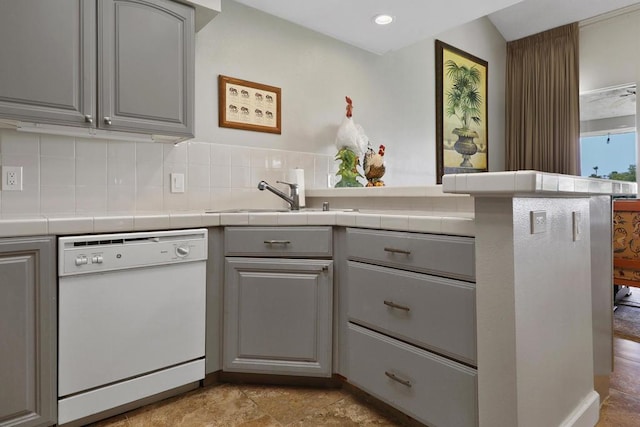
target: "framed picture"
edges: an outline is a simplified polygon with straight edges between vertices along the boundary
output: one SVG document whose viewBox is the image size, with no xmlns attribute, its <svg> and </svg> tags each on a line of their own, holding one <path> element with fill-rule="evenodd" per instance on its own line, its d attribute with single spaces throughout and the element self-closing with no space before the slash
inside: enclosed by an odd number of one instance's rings
<svg viewBox="0 0 640 427">
<path fill-rule="evenodd" d="M 219 102 L 219 126 L 238 129 L 281 134 L 281 88 L 261 84 L 225 76 L 220 74 L 218 80 Z"/>
<path fill-rule="evenodd" d="M 436 39 L 435 43 L 436 69 L 436 182 L 441 183 L 443 174 L 484 172 L 488 171 L 488 117 L 487 112 L 488 80 L 488 62 L 481 59 Z"/>
</svg>

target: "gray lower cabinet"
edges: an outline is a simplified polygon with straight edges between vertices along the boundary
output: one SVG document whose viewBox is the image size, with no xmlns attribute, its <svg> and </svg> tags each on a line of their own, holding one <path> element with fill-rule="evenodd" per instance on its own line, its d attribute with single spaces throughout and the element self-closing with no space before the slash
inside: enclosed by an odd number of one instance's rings
<svg viewBox="0 0 640 427">
<path fill-rule="evenodd" d="M 473 238 L 348 228 L 346 232 L 347 261 L 339 267 L 345 277 L 341 279 L 341 286 L 346 286 L 346 292 L 342 291 L 340 305 L 347 308 L 341 312 L 342 348 L 346 348 L 347 357 L 341 359 L 346 366 L 341 368 L 348 381 L 431 427 L 474 427 L 478 425 L 476 350 L 475 259 Z"/>
<path fill-rule="evenodd" d="M 1 427 L 29 427 L 54 425 L 57 421 L 57 390 L 56 373 L 57 337 L 56 333 L 57 317 L 55 262 L 55 239 L 50 237 L 0 239 L 0 423 Z"/>
<path fill-rule="evenodd" d="M 243 258 L 227 257 L 225 267 L 223 371 L 234 372 L 327 377 L 331 377 L 332 346 L 332 260 L 264 258 Z"/>
<path fill-rule="evenodd" d="M 397 340 L 353 324 L 349 324 L 349 381 L 382 400 L 400 409 L 404 412 L 429 426 L 440 427 L 468 427 L 477 426 L 477 374 L 476 370 Z"/>
<path fill-rule="evenodd" d="M 2 0 L 0 8 L 0 118 L 33 122 L 153 134 L 193 137 L 195 56 L 194 51 L 194 10 L 189 6 L 169 0 Z"/>
<path fill-rule="evenodd" d="M 475 284 L 461 281 L 355 262 L 347 261 L 347 273 L 349 278 L 348 311 L 349 320 L 415 344 L 425 348 L 475 366 L 476 362 L 476 331 Z"/>
</svg>

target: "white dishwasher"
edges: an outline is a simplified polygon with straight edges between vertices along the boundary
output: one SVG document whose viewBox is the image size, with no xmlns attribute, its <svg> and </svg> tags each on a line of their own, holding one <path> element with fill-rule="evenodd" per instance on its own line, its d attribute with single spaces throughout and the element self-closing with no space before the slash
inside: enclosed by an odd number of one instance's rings
<svg viewBox="0 0 640 427">
<path fill-rule="evenodd" d="M 202 379 L 205 373 L 205 313 L 207 229 L 183 230 L 62 237 L 58 239 L 59 261 L 58 424 L 64 424 Z"/>
</svg>

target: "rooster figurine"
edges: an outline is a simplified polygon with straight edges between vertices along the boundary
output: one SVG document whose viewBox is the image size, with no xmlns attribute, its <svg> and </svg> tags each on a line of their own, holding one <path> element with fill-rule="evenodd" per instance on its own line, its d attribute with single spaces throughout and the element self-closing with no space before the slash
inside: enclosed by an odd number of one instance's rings
<svg viewBox="0 0 640 427">
<path fill-rule="evenodd" d="M 345 98 L 347 103 L 346 110 L 346 114 L 338 130 L 335 143 L 338 150 L 335 159 L 340 161 L 339 169 L 336 175 L 342 177 L 335 185 L 336 188 L 345 187 L 362 187 L 362 184 L 356 178 L 362 176 L 357 169 L 359 165 L 359 156 L 363 153 L 368 141 L 363 129 L 360 125 L 355 124 L 352 118 L 352 111 L 353 107 L 352 100 L 347 96 Z"/>
<path fill-rule="evenodd" d="M 372 148 L 368 148 L 367 153 L 365 153 L 363 161 L 363 167 L 365 175 L 368 181 L 366 187 L 373 187 L 384 186 L 384 183 L 381 179 L 385 172 L 384 158 L 385 150 L 385 145 L 380 145 L 378 153 L 375 153 Z"/>
<path fill-rule="evenodd" d="M 368 144 L 368 139 L 362 127 L 353 121 L 353 104 L 350 97 L 346 96 L 345 99 L 347 104 L 346 109 L 346 113 L 340 126 L 339 126 L 336 138 L 336 146 L 338 150 L 345 148 L 349 149 L 359 156 L 363 154 Z"/>
</svg>

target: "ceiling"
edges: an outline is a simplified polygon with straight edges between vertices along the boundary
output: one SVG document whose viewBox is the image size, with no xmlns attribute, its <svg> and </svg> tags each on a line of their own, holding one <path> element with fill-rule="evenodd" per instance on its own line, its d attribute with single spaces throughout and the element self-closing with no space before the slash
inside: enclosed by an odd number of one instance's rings
<svg viewBox="0 0 640 427">
<path fill-rule="evenodd" d="M 635 116 L 636 112 L 636 85 L 630 85 L 628 86 L 618 87 L 584 93 L 580 95 L 580 121 L 586 121 L 604 119 L 614 117 Z"/>
<path fill-rule="evenodd" d="M 235 0 L 241 3 L 374 53 L 381 54 L 407 46 L 473 20 L 487 15 L 506 40 L 510 41 L 569 23 L 579 21 L 640 2 L 635 0 L 459 0 L 455 3 L 444 0 L 326 0 L 313 2 L 297 0 Z M 395 22 L 387 26 L 378 26 L 373 23 L 373 17 L 382 13 L 390 14 L 395 17 Z"/>
</svg>

